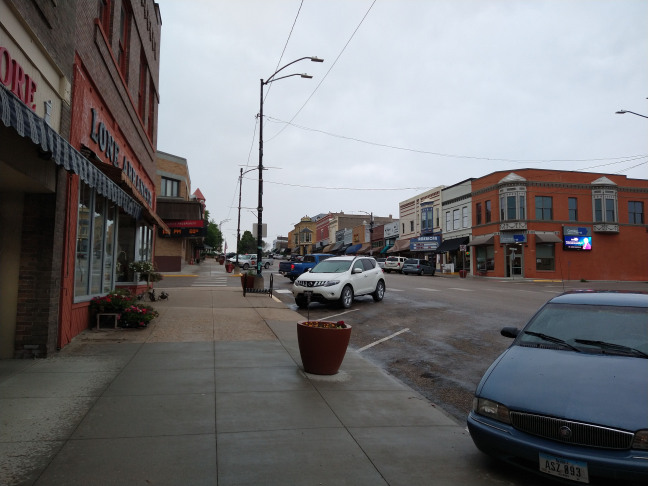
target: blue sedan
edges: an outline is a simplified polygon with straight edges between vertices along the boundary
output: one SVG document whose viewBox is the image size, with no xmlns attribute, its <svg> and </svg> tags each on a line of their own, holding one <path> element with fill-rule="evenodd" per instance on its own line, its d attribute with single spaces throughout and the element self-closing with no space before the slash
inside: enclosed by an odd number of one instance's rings
<svg viewBox="0 0 648 486">
<path fill-rule="evenodd" d="M 494 361 L 479 383 L 468 419 L 468 427 L 475 445 L 483 452 L 512 464 L 558 479 L 580 483 L 589 483 L 599 478 L 648 484 L 648 293 L 626 292 L 585 291 L 565 293 L 552 299 L 540 309 L 523 329 L 503 328 L 502 335 L 515 339 L 511 346 Z"/>
</svg>

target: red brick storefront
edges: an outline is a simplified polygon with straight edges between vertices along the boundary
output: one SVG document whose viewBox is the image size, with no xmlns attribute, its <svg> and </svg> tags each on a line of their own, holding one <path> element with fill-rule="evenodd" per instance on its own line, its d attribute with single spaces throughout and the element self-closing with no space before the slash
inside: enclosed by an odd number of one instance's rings
<svg viewBox="0 0 648 486">
<path fill-rule="evenodd" d="M 472 181 L 473 234 L 471 242 L 472 267 L 476 275 L 499 277 L 578 280 L 648 280 L 648 230 L 644 213 L 648 205 L 648 180 L 630 179 L 623 175 L 532 169 L 521 169 L 513 171 L 498 171 Z"/>
</svg>

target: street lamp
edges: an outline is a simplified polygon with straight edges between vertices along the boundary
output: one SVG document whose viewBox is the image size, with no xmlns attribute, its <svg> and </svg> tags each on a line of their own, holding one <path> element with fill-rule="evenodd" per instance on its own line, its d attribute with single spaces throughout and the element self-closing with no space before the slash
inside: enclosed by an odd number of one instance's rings
<svg viewBox="0 0 648 486">
<path fill-rule="evenodd" d="M 230 221 L 230 219 L 226 219 L 221 221 L 218 223 L 218 229 L 221 233 L 221 237 L 223 235 L 222 226 L 223 223 Z M 223 242 L 225 241 L 223 237 Z M 226 253 L 225 249 L 224 252 L 225 253 Z M 226 245 L 225 246 L 226 248 Z"/>
<path fill-rule="evenodd" d="M 648 118 L 648 116 L 640 114 L 627 110 L 620 110 L 615 113 L 617 114 L 621 114 L 630 113 L 641 117 Z"/>
<path fill-rule="evenodd" d="M 238 250 L 239 252 L 240 238 L 240 230 L 241 208 L 241 199 L 242 183 L 243 175 L 254 170 L 258 169 L 255 167 L 244 172 L 242 167 L 241 169 L 240 167 L 239 186 L 238 214 L 237 234 L 236 257 L 236 265 L 238 268 L 239 260 L 239 255 Z"/>
<path fill-rule="evenodd" d="M 369 239 L 370 249 L 370 256 L 373 256 L 373 251 L 372 240 L 374 223 L 373 212 L 368 212 L 360 210 L 357 212 L 361 212 L 370 215 L 370 235 Z"/>
<path fill-rule="evenodd" d="M 277 74 L 287 67 L 300 61 L 308 59 L 314 62 L 323 62 L 323 60 L 315 56 L 310 57 L 303 57 L 289 63 L 280 68 L 265 80 L 260 79 L 260 100 L 259 123 L 259 160 L 258 169 L 259 173 L 258 192 L 258 204 L 257 211 L 258 215 L 257 230 L 257 275 L 261 276 L 262 270 L 262 222 L 263 204 L 262 200 L 263 192 L 263 104 L 264 99 L 263 92 L 264 86 L 272 82 L 294 76 L 299 76 L 308 79 L 313 78 L 310 75 L 297 73 L 275 78 Z"/>
</svg>

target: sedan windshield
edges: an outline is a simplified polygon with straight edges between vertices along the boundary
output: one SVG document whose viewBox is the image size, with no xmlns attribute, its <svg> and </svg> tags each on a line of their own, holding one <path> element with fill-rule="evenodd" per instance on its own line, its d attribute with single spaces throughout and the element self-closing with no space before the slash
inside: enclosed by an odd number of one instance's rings
<svg viewBox="0 0 648 486">
<path fill-rule="evenodd" d="M 524 345 L 553 345 L 562 349 L 575 349 L 584 352 L 648 357 L 648 318 L 645 308 L 636 308 L 632 307 L 559 304 L 548 304 L 537 314 L 520 335 L 518 343 Z"/>
<path fill-rule="evenodd" d="M 325 260 L 316 265 L 311 271 L 310 273 L 342 273 L 346 271 L 350 268 L 351 262 L 347 260 L 343 261 L 337 261 Z"/>
</svg>

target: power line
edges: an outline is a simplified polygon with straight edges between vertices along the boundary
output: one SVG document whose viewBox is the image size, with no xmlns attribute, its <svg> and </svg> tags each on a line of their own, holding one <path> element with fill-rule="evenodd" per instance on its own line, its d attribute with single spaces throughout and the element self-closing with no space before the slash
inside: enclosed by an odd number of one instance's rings
<svg viewBox="0 0 648 486">
<path fill-rule="evenodd" d="M 365 14 L 351 35 L 331 66 L 318 84 L 310 95 L 296 113 L 292 117 L 289 123 L 293 121 L 300 113 L 309 102 L 318 90 L 334 67 L 354 37 L 372 9 L 377 0 L 373 0 Z M 286 127 L 284 125 L 281 130 L 271 137 L 266 139 L 268 143 L 281 134 Z"/>
<path fill-rule="evenodd" d="M 301 2 L 294 20 L 287 39 L 286 41 L 280 57 L 278 61 L 276 66 L 275 71 L 278 70 L 281 63 L 289 42 L 291 38 L 295 26 L 300 14 L 303 4 L 303 0 Z M 264 101 L 268 98 L 270 91 L 272 87 L 272 83 L 271 82 L 267 89 Z"/>
<path fill-rule="evenodd" d="M 349 136 L 337 134 L 318 129 L 295 124 L 290 121 L 285 121 L 272 117 L 268 117 L 268 121 L 273 121 L 304 130 L 320 133 L 329 136 L 374 146 L 415 153 L 451 158 L 492 161 L 528 163 L 578 162 L 588 162 L 614 160 L 627 159 L 632 160 L 645 157 L 648 157 L 648 155 L 637 155 L 616 157 L 581 159 L 509 159 L 492 157 L 461 155 L 463 154 L 450 154 L 398 146 L 382 143 L 365 140 Z"/>
</svg>

